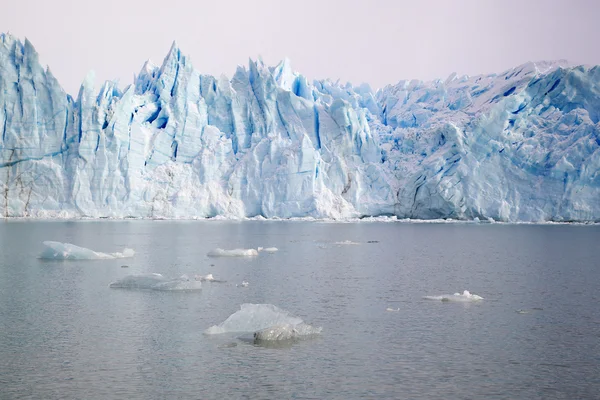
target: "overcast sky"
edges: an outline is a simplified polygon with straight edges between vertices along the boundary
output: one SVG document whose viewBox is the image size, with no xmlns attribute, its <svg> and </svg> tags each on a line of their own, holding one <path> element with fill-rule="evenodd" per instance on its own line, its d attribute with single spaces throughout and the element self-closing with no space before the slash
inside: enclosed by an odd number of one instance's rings
<svg viewBox="0 0 600 400">
<path fill-rule="evenodd" d="M 336 0 L 260 1 L 202 0 L 104 0 L 100 1 L 68 0 L 5 0 L 0 12 L 0 30 L 7 31 L 22 39 L 26 37 L 34 44 L 44 65 L 48 65 L 68 93 L 76 95 L 80 84 L 89 70 L 95 70 L 98 80 L 119 79 L 121 87 L 129 84 L 148 58 L 160 64 L 174 39 L 201 73 L 232 75 L 237 65 L 247 65 L 248 58 L 256 59 L 260 55 L 267 64 L 274 65 L 287 56 L 291 60 L 293 69 L 312 79 L 329 78 L 355 83 L 367 82 L 375 89 L 402 79 L 424 79 L 445 78 L 452 72 L 471 75 L 501 71 L 528 61 L 566 59 L 575 64 L 600 64 L 600 0 Z"/>
</svg>

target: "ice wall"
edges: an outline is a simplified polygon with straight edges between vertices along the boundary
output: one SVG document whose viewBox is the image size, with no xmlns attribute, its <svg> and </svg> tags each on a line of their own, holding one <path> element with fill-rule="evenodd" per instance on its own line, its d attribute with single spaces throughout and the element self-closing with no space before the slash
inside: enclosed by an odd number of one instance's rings
<svg viewBox="0 0 600 400">
<path fill-rule="evenodd" d="M 372 130 L 379 134 L 386 162 L 395 177 L 393 186 L 398 196 L 394 214 L 416 218 L 433 218 L 448 217 L 461 219 L 484 218 L 507 221 L 598 221 L 600 217 L 600 67 L 563 68 L 560 63 L 529 63 L 497 75 L 466 77 L 451 76 L 444 82 L 404 82 L 384 88 L 376 97 L 383 108 Z"/>
<path fill-rule="evenodd" d="M 63 91 L 49 70 L 41 67 L 33 46 L 6 34 L 0 36 L 0 214 L 6 216 L 57 217 L 144 217 L 186 218 L 224 216 L 237 218 L 250 216 L 340 218 L 374 215 L 396 215 L 403 218 L 491 218 L 508 221 L 570 220 L 579 221 L 600 220 L 599 68 L 563 68 L 558 64 L 527 64 L 499 75 L 472 77 L 452 76 L 445 81 L 399 83 L 374 93 L 367 85 L 355 87 L 325 80 L 309 83 L 305 77 L 292 71 L 287 59 L 274 68 L 251 60 L 247 68 L 239 67 L 231 79 L 200 74 L 174 43 L 160 67 L 147 62 L 130 86 L 120 90 L 113 81 L 97 84 L 92 73 L 85 79 L 75 101 Z"/>
</svg>

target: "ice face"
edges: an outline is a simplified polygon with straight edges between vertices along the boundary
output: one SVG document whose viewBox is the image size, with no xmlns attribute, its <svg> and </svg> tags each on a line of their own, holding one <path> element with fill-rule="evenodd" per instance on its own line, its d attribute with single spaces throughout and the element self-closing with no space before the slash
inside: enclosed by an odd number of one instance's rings
<svg viewBox="0 0 600 400">
<path fill-rule="evenodd" d="M 71 244 L 52 241 L 43 241 L 45 248 L 39 256 L 40 259 L 57 260 L 91 260 L 112 259 L 133 257 L 135 253 L 132 249 L 124 249 L 123 252 L 107 253 L 98 252 Z"/>
<path fill-rule="evenodd" d="M 227 333 L 231 332 L 238 333 L 256 332 L 259 336 L 259 340 L 277 340 L 290 339 L 297 336 L 306 336 L 320 333 L 322 328 L 316 328 L 306 324 L 300 318 L 293 316 L 286 311 L 270 304 L 242 304 L 241 309 L 230 316 L 223 323 L 208 328 L 204 333 L 210 335 Z"/>
<path fill-rule="evenodd" d="M 393 215 L 403 218 L 430 219 L 442 218 L 511 221 L 600 221 L 600 77 L 600 67 L 567 67 L 560 63 L 528 63 L 500 74 L 465 77 L 453 75 L 444 81 L 403 81 L 374 92 L 366 85 L 355 87 L 324 80 L 311 82 L 292 70 L 288 60 L 271 69 L 259 61 L 239 68 L 231 79 L 200 74 L 174 43 L 160 67 L 147 62 L 131 85 L 120 90 L 115 82 L 96 83 L 93 73 L 86 77 L 75 101 L 64 92 L 48 68 L 44 70 L 32 45 L 5 34 L 0 36 L 0 211 L 1 216 L 57 217 L 236 218 L 260 216 L 287 218 L 304 217 L 346 219 L 366 216 Z"/>
</svg>

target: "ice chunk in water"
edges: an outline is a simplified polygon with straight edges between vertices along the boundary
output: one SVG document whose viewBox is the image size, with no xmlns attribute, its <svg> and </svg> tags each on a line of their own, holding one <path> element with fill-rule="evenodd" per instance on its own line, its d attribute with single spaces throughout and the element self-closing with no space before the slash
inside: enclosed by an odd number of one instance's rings
<svg viewBox="0 0 600 400">
<path fill-rule="evenodd" d="M 228 250 L 217 248 L 210 251 L 207 255 L 210 257 L 250 257 L 259 255 L 257 249 L 238 249 Z"/>
<path fill-rule="evenodd" d="M 122 279 L 114 282 L 108 286 L 112 288 L 137 289 L 141 289 L 167 291 L 182 291 L 201 290 L 201 281 L 192 280 L 191 281 L 187 275 L 183 275 L 179 278 L 171 279 L 164 277 L 162 274 L 154 273 L 149 274 L 129 275 Z"/>
<path fill-rule="evenodd" d="M 431 300 L 435 300 L 447 302 L 469 302 L 483 300 L 483 297 L 475 294 L 471 294 L 468 290 L 464 290 L 462 294 L 458 293 L 454 293 L 453 295 L 448 295 L 424 296 L 424 299 Z"/>
<path fill-rule="evenodd" d="M 156 273 L 151 273 L 149 274 L 129 275 L 122 279 L 111 283 L 108 287 L 115 288 L 138 289 L 151 289 L 158 284 L 166 281 L 167 279 L 162 274 Z"/>
<path fill-rule="evenodd" d="M 215 279 L 213 275 L 214 274 L 208 274 L 204 276 L 202 275 L 195 275 L 194 278 L 196 281 L 200 281 L 204 282 L 205 281 L 212 282 L 216 282 L 221 283 L 226 281 Z"/>
<path fill-rule="evenodd" d="M 262 252 L 273 253 L 278 251 L 278 248 L 274 247 L 269 247 L 265 248 L 261 247 L 258 247 L 258 252 Z"/>
<path fill-rule="evenodd" d="M 158 284 L 151 288 L 152 290 L 171 291 L 190 291 L 201 290 L 201 282 L 193 280 L 184 280 L 180 278 L 158 283 Z"/>
<path fill-rule="evenodd" d="M 333 244 L 340 245 L 358 245 L 361 243 L 350 241 L 351 240 L 347 240 L 343 241 L 336 242 Z"/>
<path fill-rule="evenodd" d="M 270 304 L 242 304 L 241 309 L 227 318 L 223 323 L 208 328 L 204 333 L 207 334 L 219 334 L 233 332 L 238 333 L 255 332 L 255 340 L 259 336 L 259 340 L 279 340 L 295 338 L 319 334 L 322 328 L 316 328 L 304 323 L 302 319 L 289 314 L 288 312 Z"/>
<path fill-rule="evenodd" d="M 263 341 L 270 341 L 293 340 L 307 338 L 311 336 L 320 334 L 322 328 L 316 328 L 310 325 L 303 323 L 301 323 L 296 325 L 288 324 L 274 326 L 254 332 L 254 342 Z"/>
<path fill-rule="evenodd" d="M 98 252 L 71 244 L 52 241 L 43 241 L 45 248 L 39 256 L 40 259 L 61 260 L 89 260 L 112 259 L 133 257 L 135 253 L 134 250 L 126 248 L 123 252 L 107 253 Z"/>
<path fill-rule="evenodd" d="M 213 281 L 215 280 L 213 274 L 208 274 L 205 276 L 199 275 L 195 275 L 195 280 L 200 281 Z"/>
</svg>

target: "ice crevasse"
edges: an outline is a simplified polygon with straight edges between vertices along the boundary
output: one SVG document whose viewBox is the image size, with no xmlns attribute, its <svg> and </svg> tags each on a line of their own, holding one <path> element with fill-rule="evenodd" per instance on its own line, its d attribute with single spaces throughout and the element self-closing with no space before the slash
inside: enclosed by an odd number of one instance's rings
<svg viewBox="0 0 600 400">
<path fill-rule="evenodd" d="M 239 67 L 231 79 L 200 74 L 174 43 L 160 67 L 147 62 L 130 86 L 120 89 L 115 82 L 96 83 L 92 73 L 84 80 L 76 99 L 66 94 L 49 69 L 41 67 L 33 44 L 3 33 L 0 37 L 0 215 L 7 217 L 110 217 L 166 218 L 245 217 L 288 218 L 305 217 L 338 219 L 386 215 L 408 218 L 493 219 L 503 221 L 600 221 L 600 67 L 568 66 L 561 62 L 524 64 L 500 74 L 469 77 L 453 75 L 447 79 L 428 82 L 405 80 L 374 92 L 366 85 L 355 86 L 325 80 L 311 81 L 292 70 L 287 60 L 272 68 L 252 59 L 247 67 Z"/>
</svg>

